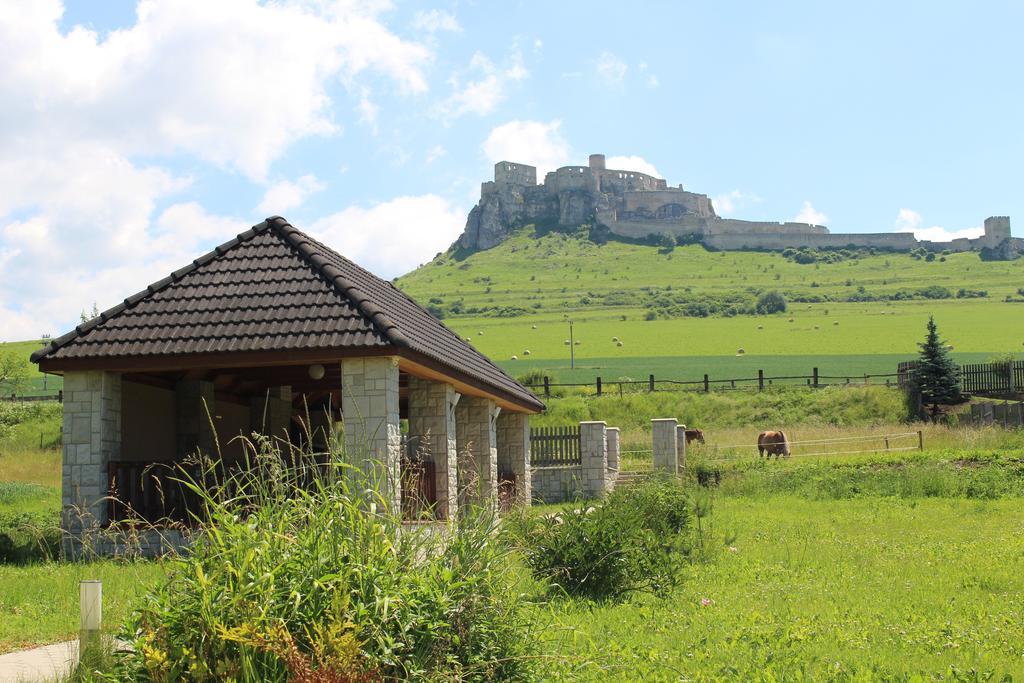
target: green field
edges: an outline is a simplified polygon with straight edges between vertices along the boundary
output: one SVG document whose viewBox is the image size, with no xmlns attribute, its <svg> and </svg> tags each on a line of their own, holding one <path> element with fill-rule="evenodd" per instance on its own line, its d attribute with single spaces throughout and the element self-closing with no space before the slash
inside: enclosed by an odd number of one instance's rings
<svg viewBox="0 0 1024 683">
<path fill-rule="evenodd" d="M 461 259 L 445 254 L 398 280 L 398 285 L 423 304 L 440 308 L 448 325 L 515 375 L 540 368 L 561 379 L 646 378 L 648 374 L 680 379 L 700 379 L 704 373 L 721 378 L 753 376 L 760 367 L 770 375 L 809 374 L 816 365 L 823 374 L 845 375 L 894 373 L 896 362 L 914 355 L 928 316 L 933 314 L 959 362 L 979 362 L 997 353 L 1024 351 L 1024 308 L 1018 289 L 1024 281 L 1024 261 L 983 263 L 975 253 L 950 254 L 945 262 L 917 260 L 906 254 L 887 253 L 828 264 L 797 264 L 776 253 L 710 252 L 692 244 L 663 255 L 656 247 L 612 242 L 603 245 L 557 233 L 536 238 L 526 229 L 498 247 Z M 777 289 L 790 301 L 786 314 L 646 319 L 650 296 L 693 297 L 743 295 Z M 859 302 L 838 301 L 863 288 L 867 296 L 932 286 L 987 291 L 985 298 Z M 573 336 L 577 370 L 569 373 L 569 319 L 574 320 Z M 515 317 L 498 317 L 500 309 L 521 308 Z M 815 303 L 795 303 L 796 298 L 832 299 Z"/>
<path fill-rule="evenodd" d="M 28 381 L 27 386 L 17 392 L 20 395 L 30 395 L 55 394 L 63 388 L 63 378 L 55 375 L 46 375 L 37 371 L 36 366 L 32 365 L 31 375 Z M 0 353 L 10 353 L 23 358 L 27 360 L 33 352 L 44 346 L 45 342 L 41 340 L 29 340 L 31 341 L 7 342 L 0 342 Z M 5 396 L 14 393 L 13 388 L 0 382 L 0 396 Z"/>
<path fill-rule="evenodd" d="M 753 497 L 717 497 L 713 518 L 716 529 L 736 537 L 714 562 L 688 568 L 688 580 L 670 599 L 642 598 L 626 605 L 600 606 L 570 603 L 552 611 L 548 633 L 552 648 L 567 660 L 548 675 L 563 680 L 647 680 L 865 681 L 872 680 L 1010 680 L 1024 675 L 1024 513 L 1018 499 L 988 501 L 941 498 L 855 498 L 847 500 L 810 500 L 800 497 L 769 495 Z"/>
</svg>

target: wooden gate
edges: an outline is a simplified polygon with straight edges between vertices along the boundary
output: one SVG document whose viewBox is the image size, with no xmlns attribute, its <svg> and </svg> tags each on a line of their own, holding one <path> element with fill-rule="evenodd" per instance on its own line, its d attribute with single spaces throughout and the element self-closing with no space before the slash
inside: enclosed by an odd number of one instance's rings
<svg viewBox="0 0 1024 683">
<path fill-rule="evenodd" d="M 575 465 L 581 464 L 580 445 L 580 429 L 578 425 L 572 426 L 562 426 L 531 428 L 530 433 L 530 463 L 532 467 Z"/>
<path fill-rule="evenodd" d="M 436 519 L 438 515 L 436 484 L 436 466 L 434 462 L 425 460 L 403 459 L 401 466 L 401 500 L 403 519 L 410 520 Z"/>
</svg>

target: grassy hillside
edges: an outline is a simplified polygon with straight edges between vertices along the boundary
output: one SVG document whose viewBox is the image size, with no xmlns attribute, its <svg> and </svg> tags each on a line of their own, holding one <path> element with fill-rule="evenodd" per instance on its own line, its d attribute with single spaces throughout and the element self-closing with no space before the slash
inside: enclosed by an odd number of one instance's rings
<svg viewBox="0 0 1024 683">
<path fill-rule="evenodd" d="M 645 377 L 650 371 L 664 377 L 742 376 L 763 368 L 771 374 L 806 373 L 815 365 L 828 375 L 892 372 L 897 361 L 915 353 L 929 314 L 934 315 L 961 363 L 981 361 L 996 353 L 1024 351 L 1024 301 L 1018 291 L 1024 281 L 1024 262 L 982 262 L 976 253 L 951 254 L 930 262 L 900 253 L 862 254 L 839 262 L 802 264 L 779 253 L 709 252 L 699 245 L 681 246 L 668 253 L 653 246 L 615 242 L 598 245 L 581 236 L 553 233 L 539 237 L 526 228 L 498 247 L 460 259 L 447 253 L 398 280 L 399 287 L 443 316 L 447 324 L 517 375 L 536 367 L 565 378 L 569 355 L 567 318 L 573 319 L 578 378 Z M 691 304 L 744 310 L 755 304 L 759 291 L 779 290 L 790 304 L 782 314 L 695 317 Z M 925 298 L 942 292 L 935 287 L 946 288 L 951 299 Z"/>
<path fill-rule="evenodd" d="M 36 366 L 33 363 L 31 376 L 27 387 L 18 393 L 23 395 L 38 394 L 50 394 L 55 393 L 63 387 L 62 377 L 56 376 L 46 376 L 36 370 Z M 12 353 L 27 360 L 32 353 L 46 344 L 41 340 L 31 340 L 16 342 L 0 342 L 0 354 Z M 10 387 L 0 382 L 0 395 L 8 395 L 13 392 Z"/>
</svg>

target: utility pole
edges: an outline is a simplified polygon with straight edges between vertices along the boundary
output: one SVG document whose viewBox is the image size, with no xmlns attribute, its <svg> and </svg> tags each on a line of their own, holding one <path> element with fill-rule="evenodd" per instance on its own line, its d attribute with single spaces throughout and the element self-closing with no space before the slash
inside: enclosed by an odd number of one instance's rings
<svg viewBox="0 0 1024 683">
<path fill-rule="evenodd" d="M 573 326 L 573 322 L 570 318 L 568 321 L 570 330 L 570 368 L 574 370 L 574 343 Z"/>
</svg>

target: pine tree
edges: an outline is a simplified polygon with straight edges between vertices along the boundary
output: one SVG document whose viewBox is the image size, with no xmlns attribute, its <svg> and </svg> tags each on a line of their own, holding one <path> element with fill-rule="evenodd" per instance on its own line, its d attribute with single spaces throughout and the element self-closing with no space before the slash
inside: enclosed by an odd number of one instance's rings
<svg viewBox="0 0 1024 683">
<path fill-rule="evenodd" d="M 920 356 L 915 375 L 917 387 L 924 403 L 930 404 L 933 421 L 937 418 L 940 406 L 958 403 L 962 401 L 958 366 L 950 356 L 946 346 L 939 336 L 934 318 L 930 316 L 927 326 L 926 340 L 920 344 Z"/>
</svg>

